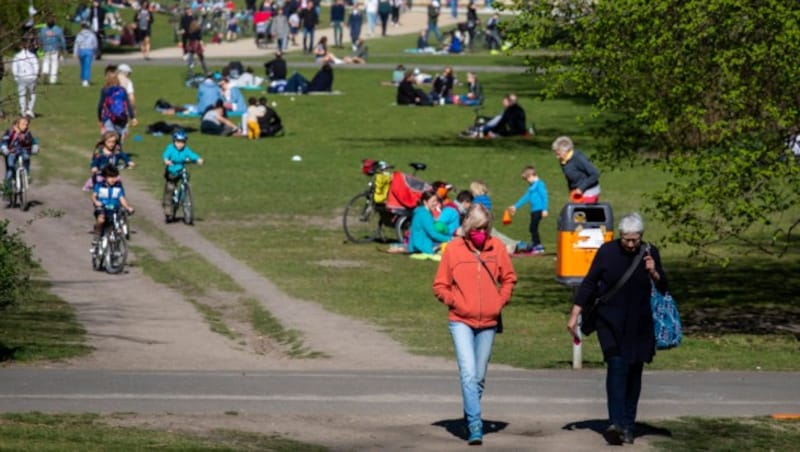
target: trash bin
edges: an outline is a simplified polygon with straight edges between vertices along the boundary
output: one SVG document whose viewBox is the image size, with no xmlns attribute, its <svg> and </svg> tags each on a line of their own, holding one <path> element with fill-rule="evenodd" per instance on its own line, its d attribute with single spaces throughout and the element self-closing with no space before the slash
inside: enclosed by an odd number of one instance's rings
<svg viewBox="0 0 800 452">
<path fill-rule="evenodd" d="M 556 267 L 556 278 L 558 282 L 571 286 L 578 286 L 588 271 L 598 249 L 603 243 L 613 240 L 613 214 L 610 204 L 606 203 L 588 204 L 579 204 L 567 203 L 562 209 L 557 222 Z"/>
</svg>

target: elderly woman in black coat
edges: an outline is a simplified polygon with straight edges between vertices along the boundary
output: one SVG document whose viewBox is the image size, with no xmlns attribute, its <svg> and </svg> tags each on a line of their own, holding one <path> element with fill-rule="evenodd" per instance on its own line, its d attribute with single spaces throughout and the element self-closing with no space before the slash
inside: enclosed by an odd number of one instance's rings
<svg viewBox="0 0 800 452">
<path fill-rule="evenodd" d="M 586 276 L 577 291 L 567 328 L 577 338 L 578 318 L 584 308 L 598 296 L 610 292 L 632 264 L 636 264 L 633 272 L 625 283 L 605 302 L 596 307 L 596 331 L 607 367 L 606 385 L 607 401 L 610 424 L 604 435 L 610 444 L 633 443 L 635 434 L 634 429 L 644 363 L 651 362 L 656 350 L 653 321 L 650 305 L 651 284 L 662 293 L 667 292 L 667 282 L 656 247 L 642 242 L 644 227 L 640 214 L 632 213 L 622 217 L 619 223 L 619 239 L 603 244 L 599 249 Z"/>
</svg>

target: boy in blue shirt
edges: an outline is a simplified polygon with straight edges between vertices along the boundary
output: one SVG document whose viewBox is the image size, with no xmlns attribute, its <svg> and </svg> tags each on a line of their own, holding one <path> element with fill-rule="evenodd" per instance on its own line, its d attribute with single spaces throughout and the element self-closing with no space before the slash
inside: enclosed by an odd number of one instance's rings
<svg viewBox="0 0 800 452">
<path fill-rule="evenodd" d="M 92 200 L 94 207 L 94 215 L 96 219 L 94 231 L 95 235 L 92 247 L 96 246 L 97 242 L 101 235 L 108 214 L 120 208 L 125 208 L 128 212 L 133 213 L 134 209 L 128 203 L 125 197 L 125 192 L 120 180 L 118 169 L 112 165 L 107 165 L 102 171 L 103 180 L 94 185 L 92 196 Z"/>
<path fill-rule="evenodd" d="M 508 208 L 509 214 L 514 215 L 518 209 L 522 207 L 525 203 L 529 203 L 531 212 L 529 229 L 531 236 L 531 244 L 529 250 L 530 254 L 544 254 L 544 248 L 541 243 L 538 228 L 540 222 L 543 218 L 548 216 L 548 196 L 546 187 L 543 181 L 540 180 L 534 167 L 528 165 L 523 171 L 521 176 L 529 185 L 528 189 L 522 197 L 513 205 Z"/>
<path fill-rule="evenodd" d="M 166 167 L 164 176 L 166 180 L 162 205 L 164 209 L 166 222 L 168 223 L 172 221 L 172 196 L 185 165 L 188 162 L 196 163 L 202 165 L 204 160 L 186 145 L 188 137 L 183 130 L 177 130 L 172 134 L 173 142 L 166 147 L 163 153 L 163 160 Z"/>
</svg>

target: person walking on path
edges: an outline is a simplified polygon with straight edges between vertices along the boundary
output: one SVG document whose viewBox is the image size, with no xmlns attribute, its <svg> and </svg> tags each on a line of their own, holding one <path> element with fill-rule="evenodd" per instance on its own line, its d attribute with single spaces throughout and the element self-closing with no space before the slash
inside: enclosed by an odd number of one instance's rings
<svg viewBox="0 0 800 452">
<path fill-rule="evenodd" d="M 74 44 L 74 57 L 79 61 L 80 67 L 80 74 L 81 82 L 83 87 L 89 87 L 91 76 L 91 66 L 98 49 L 98 41 L 95 33 L 90 30 L 88 22 L 81 25 L 81 30 L 76 37 Z"/>
<path fill-rule="evenodd" d="M 436 37 L 438 42 L 441 42 L 442 36 L 439 30 L 438 25 L 438 20 L 440 13 L 440 4 L 438 0 L 432 0 L 428 6 L 427 11 L 427 27 L 425 35 L 425 40 L 429 42 L 429 36 L 432 31 Z"/>
<path fill-rule="evenodd" d="M 134 21 L 137 25 L 136 32 L 136 39 L 140 46 L 143 57 L 146 61 L 150 59 L 151 36 L 151 29 L 153 21 L 153 13 L 148 0 L 143 0 L 141 6 L 134 17 Z"/>
<path fill-rule="evenodd" d="M 401 25 L 399 21 L 401 9 L 403 8 L 403 0 L 390 0 L 391 4 L 391 19 L 393 27 L 397 27 Z"/>
<path fill-rule="evenodd" d="M 588 272 L 577 290 L 567 328 L 574 337 L 578 337 L 578 317 L 598 295 L 614 291 L 606 302 L 595 306 L 597 335 L 607 367 L 606 382 L 607 406 L 610 424 L 604 435 L 610 444 L 634 443 L 634 429 L 642 381 L 643 365 L 652 361 L 656 348 L 650 300 L 652 287 L 665 294 L 668 287 L 658 250 L 653 246 L 643 242 L 644 224 L 638 212 L 622 216 L 618 225 L 619 239 L 604 244 L 599 248 Z M 629 268 L 633 271 L 617 290 L 616 285 L 626 276 Z"/>
<path fill-rule="evenodd" d="M 181 17 L 179 26 L 181 31 L 181 47 L 183 51 L 184 58 L 188 58 L 186 56 L 188 52 L 189 33 L 189 29 L 194 19 L 192 7 L 188 6 L 184 9 L 184 13 Z"/>
<path fill-rule="evenodd" d="M 386 35 L 387 27 L 392 8 L 390 0 L 379 0 L 378 7 L 378 13 L 380 18 L 381 24 L 381 36 L 385 37 Z"/>
<path fill-rule="evenodd" d="M 272 19 L 271 31 L 276 37 L 277 47 L 278 51 L 285 51 L 288 47 L 290 30 L 288 18 L 284 13 L 283 7 L 278 7 L 276 15 Z"/>
<path fill-rule="evenodd" d="M 39 72 L 39 62 L 37 56 L 30 51 L 31 43 L 26 41 L 22 44 L 22 48 L 18 53 L 14 55 L 12 62 L 12 72 L 17 88 L 19 101 L 20 115 L 34 117 L 34 109 L 36 98 L 36 87 L 38 82 Z"/>
<path fill-rule="evenodd" d="M 313 3 L 309 1 L 306 8 L 301 11 L 300 18 L 302 23 L 303 33 L 303 52 L 307 54 L 313 53 L 315 29 L 318 23 L 318 17 Z"/>
<path fill-rule="evenodd" d="M 556 157 L 560 163 L 562 171 L 566 178 L 570 195 L 570 202 L 577 203 L 585 203 L 589 204 L 598 202 L 599 196 L 601 191 L 599 181 L 599 177 L 600 173 L 584 154 L 579 151 L 575 150 L 572 140 L 566 136 L 562 136 L 553 141 L 552 148 Z"/>
<path fill-rule="evenodd" d="M 342 26 L 345 19 L 346 8 L 343 0 L 336 0 L 334 4 L 330 8 L 330 19 L 333 30 L 334 47 L 339 48 L 343 48 L 343 28 Z"/>
<path fill-rule="evenodd" d="M 379 0 L 366 0 L 365 5 L 365 9 L 367 17 L 368 33 L 368 37 L 373 37 L 377 21 L 378 15 Z"/>
<path fill-rule="evenodd" d="M 105 19 L 106 11 L 100 4 L 100 0 L 93 0 L 92 5 L 89 10 L 88 21 L 90 30 L 95 33 L 96 40 L 97 40 L 96 53 L 96 57 L 99 61 L 102 57 L 102 47 L 105 35 Z"/>
<path fill-rule="evenodd" d="M 444 252 L 433 282 L 433 290 L 437 299 L 448 307 L 449 328 L 453 341 L 460 377 L 464 414 L 469 434 L 468 442 L 472 445 L 483 444 L 483 426 L 480 403 L 485 384 L 486 374 L 495 336 L 501 324 L 500 315 L 502 309 L 509 302 L 517 277 L 510 258 L 503 243 L 491 235 L 492 229 L 491 213 L 481 204 L 472 204 L 468 210 L 462 225 L 463 237 L 453 239 Z"/>
<path fill-rule="evenodd" d="M 60 59 L 66 51 L 66 42 L 62 28 L 56 24 L 53 15 L 47 18 L 46 26 L 41 29 L 40 34 L 40 43 L 44 56 L 42 64 L 42 75 L 48 75 L 48 83 L 55 84 L 57 80 Z"/>
<path fill-rule="evenodd" d="M 353 50 L 354 52 L 356 49 L 356 45 L 360 37 L 361 31 L 363 24 L 363 15 L 361 11 L 361 7 L 359 3 L 356 3 L 353 8 L 348 18 L 347 24 L 349 28 L 351 41 Z"/>
</svg>

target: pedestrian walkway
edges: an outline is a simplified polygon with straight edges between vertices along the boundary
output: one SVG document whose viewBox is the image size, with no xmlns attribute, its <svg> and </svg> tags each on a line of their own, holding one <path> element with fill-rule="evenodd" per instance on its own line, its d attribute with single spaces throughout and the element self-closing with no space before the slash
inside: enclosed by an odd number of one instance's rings
<svg viewBox="0 0 800 452">
<path fill-rule="evenodd" d="M 205 43 L 205 59 L 256 58 L 266 58 L 275 52 L 276 46 L 272 44 L 266 48 L 257 48 L 254 38 L 250 37 L 231 42 L 225 42 L 218 44 Z M 390 23 L 387 27 L 387 36 L 414 35 L 427 28 L 427 11 L 425 7 L 418 6 L 400 15 L 400 26 L 394 27 Z M 170 60 L 181 59 L 183 54 L 181 48 L 176 46 L 151 51 L 150 58 L 156 60 Z M 447 10 L 443 9 L 439 17 L 439 30 L 452 26 L 459 21 L 466 21 L 464 9 L 460 10 L 459 19 L 454 19 Z M 124 60 L 130 62 L 134 58 L 141 58 L 141 54 L 109 54 L 103 56 L 105 60 Z M 333 29 L 329 27 L 315 30 L 315 43 L 323 36 L 327 36 L 329 44 L 333 42 Z M 379 21 L 373 36 L 369 36 L 365 20 L 361 37 L 367 41 L 381 38 Z M 302 45 L 290 46 L 287 52 L 302 52 Z M 416 37 L 409 36 L 409 48 L 414 47 L 416 43 Z M 344 37 L 344 44 L 349 45 L 349 33 L 345 28 Z M 302 35 L 298 33 L 298 43 L 302 42 Z"/>
</svg>

